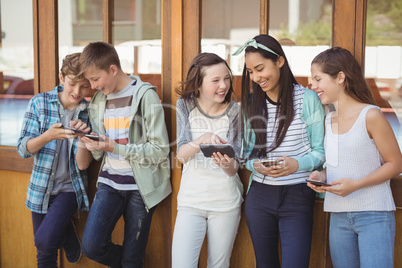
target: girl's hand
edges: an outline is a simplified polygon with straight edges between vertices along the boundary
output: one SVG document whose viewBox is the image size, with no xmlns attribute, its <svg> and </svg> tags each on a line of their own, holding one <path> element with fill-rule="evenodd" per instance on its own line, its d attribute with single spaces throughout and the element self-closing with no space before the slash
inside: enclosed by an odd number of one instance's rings
<svg viewBox="0 0 402 268">
<path fill-rule="evenodd" d="M 81 131 L 85 133 L 86 134 L 88 134 L 90 130 L 90 129 L 87 124 L 78 119 L 79 120 L 74 120 L 70 121 L 69 126 L 76 129 Z"/>
<path fill-rule="evenodd" d="M 342 178 L 331 182 L 330 184 L 334 186 L 322 186 L 323 189 L 334 194 L 344 197 L 359 189 L 359 181 L 350 179 L 348 178 Z"/>
<path fill-rule="evenodd" d="M 227 155 L 223 155 L 219 152 L 215 152 L 214 154 L 213 152 L 212 158 L 215 163 L 222 168 L 223 171 L 229 176 L 233 176 L 237 173 L 239 166 L 238 162 L 235 159 L 231 158 Z"/>
<path fill-rule="evenodd" d="M 195 143 L 199 145 L 200 144 L 224 144 L 228 143 L 217 135 L 210 132 L 204 134 L 197 139 L 196 138 Z"/>
<path fill-rule="evenodd" d="M 271 160 L 276 160 L 277 164 L 278 162 L 279 164 L 268 166 L 265 165 L 262 160 L 265 160 L 263 159 L 259 159 L 255 161 L 254 162 L 253 166 L 256 171 L 262 174 L 267 176 L 271 176 L 272 172 L 273 171 L 281 168 L 281 164 L 278 159 L 273 159 Z"/>
<path fill-rule="evenodd" d="M 90 151 L 103 151 L 113 153 L 114 148 L 116 143 L 115 141 L 103 135 L 99 136 L 104 140 L 102 141 L 96 141 L 84 136 L 80 138 L 81 141 L 85 143 L 85 147 Z M 96 133 L 92 132 L 91 135 L 97 135 Z"/>
<path fill-rule="evenodd" d="M 223 168 L 228 168 L 233 166 L 233 162 L 236 161 L 232 158 L 231 158 L 225 154 L 226 155 L 223 155 L 219 152 L 214 152 L 211 157 L 214 162 L 219 166 Z"/>
<path fill-rule="evenodd" d="M 269 176 L 269 174 L 274 168 L 278 166 L 273 166 L 267 167 L 264 165 L 263 164 L 259 158 L 258 160 L 254 161 L 253 166 L 256 171 L 261 174 Z"/>
<path fill-rule="evenodd" d="M 281 157 L 280 157 L 276 160 L 281 164 L 273 166 L 272 165 L 272 169 L 268 172 L 268 176 L 276 178 L 277 177 L 281 177 L 290 175 L 294 173 L 298 170 L 299 166 L 297 160 L 293 158 L 285 156 Z"/>
<path fill-rule="evenodd" d="M 320 172 L 318 171 L 314 171 L 310 174 L 309 179 L 319 181 L 325 182 L 325 179 L 322 178 Z M 307 182 L 307 186 L 311 188 L 313 190 L 319 193 L 324 193 L 327 191 L 325 190 L 324 190 L 322 186 L 318 186 L 313 184 L 309 182 Z"/>
</svg>

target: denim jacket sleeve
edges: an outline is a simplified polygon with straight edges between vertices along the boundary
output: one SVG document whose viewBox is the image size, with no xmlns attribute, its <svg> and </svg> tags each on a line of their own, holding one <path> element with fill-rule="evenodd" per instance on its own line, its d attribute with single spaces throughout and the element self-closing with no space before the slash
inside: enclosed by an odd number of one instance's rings
<svg viewBox="0 0 402 268">
<path fill-rule="evenodd" d="M 320 100 L 315 92 L 306 88 L 303 103 L 302 120 L 305 124 L 312 151 L 304 156 L 294 158 L 298 161 L 299 167 L 298 171 L 303 170 L 312 171 L 320 166 L 324 163 L 324 124 L 325 112 Z"/>
</svg>

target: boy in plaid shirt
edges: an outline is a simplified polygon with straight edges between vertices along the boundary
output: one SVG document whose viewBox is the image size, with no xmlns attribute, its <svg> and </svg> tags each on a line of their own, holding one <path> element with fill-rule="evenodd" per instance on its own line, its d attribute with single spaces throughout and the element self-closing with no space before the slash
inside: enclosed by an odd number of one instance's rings
<svg viewBox="0 0 402 268">
<path fill-rule="evenodd" d="M 90 90 L 90 83 L 80 73 L 79 57 L 80 52 L 65 56 L 59 76 L 61 85 L 48 92 L 39 93 L 31 99 L 24 117 L 22 128 L 17 147 L 18 152 L 22 158 L 28 158 L 34 155 L 34 164 L 27 192 L 26 206 L 32 211 L 32 216 L 35 245 L 37 249 L 37 261 L 38 267 L 57 267 L 57 250 L 63 246 L 69 262 L 74 263 L 78 262 L 82 254 L 80 243 L 71 219 L 77 209 L 82 210 L 89 210 L 89 204 L 85 187 L 87 183 L 87 176 L 85 171 L 80 171 L 75 161 L 79 133 L 73 130 L 67 129 L 62 126 L 72 127 L 86 133 L 90 130 L 86 123 L 88 121 L 87 102 L 84 98 Z"/>
</svg>

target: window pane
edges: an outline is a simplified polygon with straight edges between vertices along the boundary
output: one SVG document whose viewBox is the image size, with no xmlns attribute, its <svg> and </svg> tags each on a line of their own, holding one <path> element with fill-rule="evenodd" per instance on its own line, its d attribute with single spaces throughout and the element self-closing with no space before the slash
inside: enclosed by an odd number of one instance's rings
<svg viewBox="0 0 402 268">
<path fill-rule="evenodd" d="M 220 56 L 227 61 L 231 68 L 234 75 L 233 86 L 237 100 L 240 100 L 241 84 L 241 75 L 244 63 L 244 57 L 240 56 L 230 56 L 234 51 L 245 42 L 259 34 L 259 16 L 260 0 L 254 0 L 244 1 L 242 0 L 202 0 L 202 13 L 201 51 L 214 53 Z"/>
<path fill-rule="evenodd" d="M 270 1 L 270 25 L 269 34 L 275 37 L 282 45 L 293 72 L 298 82 L 304 86 L 309 86 L 308 77 L 310 77 L 310 68 L 311 62 L 316 55 L 331 46 L 332 12 L 332 0 L 288 0 L 284 1 Z"/>
<path fill-rule="evenodd" d="M 103 1 L 95 0 L 58 0 L 59 16 L 59 39 L 60 45 L 79 46 L 84 46 L 90 42 L 95 41 L 101 41 L 103 37 Z"/>
<path fill-rule="evenodd" d="M 62 65 L 62 62 L 66 55 L 78 52 L 82 52 L 83 49 L 89 42 L 102 41 L 103 37 L 103 1 L 95 0 L 59 0 L 58 5 L 59 23 L 58 21 L 59 41 L 59 69 Z M 88 99 L 94 94 L 95 90 L 91 90 L 87 97 Z"/>
<path fill-rule="evenodd" d="M 33 35 L 32 0 L 26 0 L 16 1 L 12 0 L 2 0 L 0 3 L 1 32 L 0 43 L 0 145 L 11 146 L 16 146 L 21 127 L 24 114 L 28 103 L 34 93 L 34 86 L 33 82 L 34 74 Z"/>
<path fill-rule="evenodd" d="M 113 41 L 120 58 L 122 68 L 126 73 L 140 76 L 141 80 L 148 82 L 157 87 L 159 96 L 161 97 L 161 66 L 162 59 L 161 50 L 161 0 L 120 0 L 114 2 Z"/>
<path fill-rule="evenodd" d="M 59 0 L 58 5 L 59 21 L 58 25 L 59 31 L 59 66 L 61 66 L 62 61 L 66 55 L 77 52 L 81 52 L 84 47 L 90 42 L 98 41 L 102 41 L 103 37 L 103 1 L 95 0 Z"/>
<path fill-rule="evenodd" d="M 376 99 L 377 104 L 381 107 L 384 114 L 390 123 L 398 140 L 400 148 L 402 148 L 402 133 L 400 127 L 402 120 L 402 22 L 402 9 L 397 7 L 401 1 L 393 0 L 367 0 L 367 16 L 366 35 L 365 72 L 366 78 L 371 88 Z"/>
</svg>

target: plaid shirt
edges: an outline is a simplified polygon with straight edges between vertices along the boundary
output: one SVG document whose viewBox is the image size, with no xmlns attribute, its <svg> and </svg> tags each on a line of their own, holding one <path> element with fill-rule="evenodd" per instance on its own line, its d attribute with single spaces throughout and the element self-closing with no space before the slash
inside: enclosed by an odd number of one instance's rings
<svg viewBox="0 0 402 268">
<path fill-rule="evenodd" d="M 33 155 L 27 149 L 27 142 L 31 139 L 39 136 L 49 129 L 51 125 L 61 122 L 60 117 L 60 111 L 63 111 L 63 107 L 59 101 L 58 96 L 58 92 L 62 91 L 64 87 L 58 86 L 51 91 L 38 94 L 31 99 L 24 117 L 23 123 L 17 147 L 17 151 L 22 158 L 28 158 Z M 39 150 L 34 156 L 34 162 L 31 176 L 27 191 L 27 198 L 25 204 L 31 211 L 43 214 L 47 213 L 49 202 L 50 194 L 52 190 L 57 166 L 56 166 L 58 154 L 57 154 L 61 141 L 52 140 Z M 85 171 L 80 171 L 77 166 L 75 159 L 77 151 L 78 138 L 69 140 L 68 152 L 69 166 L 72 185 L 76 194 L 77 202 L 79 210 L 89 210 L 89 203 L 85 188 L 87 185 L 87 176 Z M 72 120 L 80 119 L 84 122 L 88 122 L 88 113 L 87 109 L 88 103 L 84 98 L 75 111 Z"/>
</svg>

